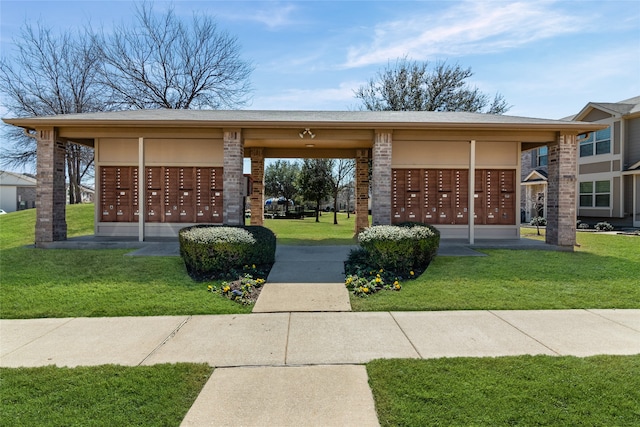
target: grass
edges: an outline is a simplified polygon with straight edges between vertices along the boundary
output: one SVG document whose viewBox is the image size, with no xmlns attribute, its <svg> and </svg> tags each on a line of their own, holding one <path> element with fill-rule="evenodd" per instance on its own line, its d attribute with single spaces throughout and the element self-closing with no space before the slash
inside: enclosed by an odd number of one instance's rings
<svg viewBox="0 0 640 427">
<path fill-rule="evenodd" d="M 199 364 L 178 364 L 174 365 L 158 365 L 150 367 L 127 367 L 108 365 L 96 367 L 60 368 L 51 366 L 39 368 L 0 369 L 0 426 L 168 426 L 179 426 L 184 417 L 213 371 L 210 366 Z"/>
<path fill-rule="evenodd" d="M 300 220 L 266 219 L 263 224 L 276 234 L 278 244 L 289 245 L 356 245 L 357 241 L 355 237 L 355 215 L 351 215 L 348 219 L 346 213 L 338 213 L 338 225 L 333 225 L 333 213 L 329 213 L 325 212 L 319 219 L 319 223 L 315 223 L 315 218 L 307 218 Z"/>
<path fill-rule="evenodd" d="M 34 242 L 35 209 L 0 216 L 0 317 L 8 318 L 131 316 L 246 313 L 252 309 L 206 292 L 208 283 L 195 283 L 187 274 L 181 257 L 126 257 L 127 250 L 102 249 L 98 250 L 42 250 L 25 246 Z M 93 234 L 93 205 L 67 206 L 68 236 Z"/>
<path fill-rule="evenodd" d="M 481 250 L 487 257 L 437 257 L 423 274 L 415 280 L 404 282 L 402 292 L 381 292 L 366 298 L 351 297 L 353 311 L 391 311 L 517 309 L 640 308 L 640 238 L 633 236 L 609 235 L 597 233 L 577 233 L 579 246 L 574 253 L 533 250 Z"/>
<path fill-rule="evenodd" d="M 402 292 L 381 292 L 367 298 L 352 297 L 351 304 L 355 311 L 507 309 L 628 308 L 640 308 L 640 237 L 578 232 L 579 248 L 573 253 L 526 250 L 486 250 L 487 257 L 437 257 L 424 274 L 415 280 L 404 283 Z M 205 291 L 209 283 L 197 283 L 190 279 L 179 257 L 125 257 L 126 250 L 42 250 L 26 247 L 34 241 L 35 209 L 0 216 L 0 317 L 8 318 L 131 316 L 248 313 L 251 309 Z M 276 233 L 279 244 L 302 245 L 355 244 L 353 237 L 355 216 L 339 215 L 339 225 L 333 225 L 333 215 L 325 213 L 318 224 L 311 218 L 300 220 L 266 220 L 264 224 Z M 69 237 L 93 233 L 93 205 L 74 205 L 66 210 Z M 534 229 L 523 228 L 523 235 L 541 239 Z"/>
<path fill-rule="evenodd" d="M 538 356 L 526 356 L 495 358 L 462 358 L 423 360 L 378 360 L 366 364 L 381 426 L 470 426 L 553 425 L 640 426 L 640 356 L 631 356 L 601 356 L 585 358 Z"/>
</svg>

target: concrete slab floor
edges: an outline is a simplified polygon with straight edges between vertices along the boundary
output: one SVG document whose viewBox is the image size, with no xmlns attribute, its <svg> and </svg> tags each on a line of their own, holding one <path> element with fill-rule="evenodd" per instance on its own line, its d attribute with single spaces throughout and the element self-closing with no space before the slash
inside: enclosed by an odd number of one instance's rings
<svg viewBox="0 0 640 427">
<path fill-rule="evenodd" d="M 226 368 L 216 369 L 182 422 L 182 426 L 261 426 L 298 427 L 313 426 L 332 427 L 353 426 L 366 427 L 379 425 L 377 418 L 372 394 L 368 384 L 368 377 L 364 366 L 343 365 L 338 366 L 280 367 Z"/>
<path fill-rule="evenodd" d="M 339 311 L 351 311 L 349 293 L 345 285 L 341 283 L 324 283 L 320 284 L 314 283 L 268 283 L 264 285 L 252 311 L 255 313 L 274 312 L 316 312 Z"/>
<path fill-rule="evenodd" d="M 391 313 L 408 338 L 423 358 L 458 357 L 491 357 L 530 354 L 534 355 L 539 354 L 555 355 L 556 353 L 487 311 L 448 311 L 446 312 L 395 312 Z"/>
<path fill-rule="evenodd" d="M 192 316 L 175 335 L 145 360 L 144 365 L 185 362 L 206 363 L 215 366 L 284 365 L 285 361 L 285 354 L 289 321 L 289 313 L 201 316 Z"/>
<path fill-rule="evenodd" d="M 7 367 L 27 367 L 53 365 L 70 367 L 81 366 L 93 366 L 105 364 L 118 364 L 128 366 L 138 365 L 178 328 L 188 317 L 168 316 L 159 317 L 74 318 L 37 339 L 1 357 L 0 365 Z"/>
<path fill-rule="evenodd" d="M 572 355 L 581 357 L 601 354 L 624 355 L 636 354 L 640 353 L 640 332 L 587 310 L 540 310 L 536 311 L 494 311 L 495 314 L 523 332 L 552 349 L 560 355 Z M 627 317 L 634 318 L 632 313 Z"/>
<path fill-rule="evenodd" d="M 305 364 L 318 364 L 365 363 L 376 358 L 419 358 L 418 354 L 390 314 L 386 312 L 364 312 L 358 313 L 342 312 L 340 313 L 292 313 L 291 318 L 286 363 L 290 365 Z"/>
</svg>

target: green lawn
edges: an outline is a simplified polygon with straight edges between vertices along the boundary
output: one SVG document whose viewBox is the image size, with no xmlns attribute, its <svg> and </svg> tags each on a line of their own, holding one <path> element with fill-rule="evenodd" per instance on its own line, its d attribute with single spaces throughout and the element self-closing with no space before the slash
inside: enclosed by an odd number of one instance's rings
<svg viewBox="0 0 640 427">
<path fill-rule="evenodd" d="M 33 243 L 34 237 L 35 209 L 0 216 L 0 317 L 5 318 L 132 316 L 243 313 L 250 312 L 251 308 L 240 305 L 206 291 L 208 283 L 196 283 L 188 276 L 180 257 L 125 257 L 126 250 L 69 250 L 55 249 L 43 250 L 25 246 Z M 68 236 L 93 234 L 93 205 L 67 206 Z"/>
<path fill-rule="evenodd" d="M 200 364 L 179 364 L 145 367 L 126 367 L 109 365 L 96 367 L 58 368 L 51 366 L 39 368 L 0 369 L 0 426 L 14 427 L 53 426 L 179 426 L 184 417 L 212 372 L 212 367 Z"/>
<path fill-rule="evenodd" d="M 540 425 L 555 426 L 640 426 L 640 356 L 631 356 L 602 356 L 586 358 L 537 356 L 528 356 L 493 358 L 462 358 L 423 360 L 377 360 L 366 365 L 381 426 L 536 426 Z"/>
<path fill-rule="evenodd" d="M 589 358 L 527 356 L 498 358 L 465 358 L 426 360 L 379 360 L 366 364 L 381 425 L 405 426 L 424 425 L 640 425 L 640 356 L 605 356 Z M 402 292 L 382 292 L 366 299 L 352 298 L 354 310 L 376 310 L 574 308 L 640 308 L 640 238 L 579 232 L 576 253 L 487 250 L 488 257 L 460 258 L 438 257 L 422 276 L 404 284 Z M 33 242 L 35 211 L 31 210 L 0 216 L 0 311 L 3 318 L 239 313 L 251 310 L 206 292 L 206 284 L 192 282 L 178 257 L 142 258 L 125 257 L 125 250 L 40 250 L 24 246 Z M 146 367 L 26 368 L 0 370 L 0 426 L 40 425 L 178 425 L 213 370 L 205 365 L 181 364 Z M 321 224 L 306 220 L 267 220 L 266 225 L 274 230 L 280 244 L 353 244 L 353 218 L 340 217 L 338 227 L 332 224 L 332 215 L 323 215 Z M 93 205 L 69 206 L 67 218 L 70 236 L 93 233 Z"/>
<path fill-rule="evenodd" d="M 574 253 L 532 250 L 482 250 L 488 257 L 437 257 L 423 274 L 415 280 L 404 282 L 402 292 L 380 292 L 367 298 L 351 297 L 352 308 L 357 311 L 456 310 L 491 309 L 565 309 L 588 308 L 640 308 L 640 237 L 634 236 L 608 235 L 597 233 L 578 233 L 577 237 L 579 246 Z M 536 232 L 528 228 L 524 233 Z"/>
<path fill-rule="evenodd" d="M 319 223 L 315 223 L 315 218 L 307 218 L 300 220 L 266 219 L 264 225 L 270 229 L 276 234 L 278 244 L 289 245 L 356 245 L 357 241 L 355 237 L 355 215 L 351 215 L 348 219 L 346 213 L 338 213 L 338 225 L 333 225 L 333 213 L 329 213 L 325 212 L 319 219 Z"/>
<path fill-rule="evenodd" d="M 490 309 L 636 308 L 640 307 L 640 237 L 609 235 L 595 233 L 578 233 L 579 248 L 573 253 L 538 251 L 485 250 L 487 257 L 437 257 L 424 274 L 415 280 L 404 283 L 401 292 L 381 292 L 367 298 L 351 297 L 352 308 L 358 311 Z M 205 291 L 208 283 L 196 283 L 190 279 L 179 257 L 125 257 L 126 250 L 41 250 L 26 246 L 34 240 L 35 209 L 0 216 L 0 317 L 7 318 L 212 314 L 248 313 L 251 309 Z M 317 224 L 312 217 L 301 220 L 267 220 L 265 224 L 277 234 L 279 244 L 309 245 L 320 244 L 356 244 L 353 238 L 355 217 L 340 214 L 338 226 L 333 224 L 333 215 L 325 213 Z M 93 205 L 68 206 L 67 219 L 69 236 L 93 234 Z M 524 234 L 535 234 L 535 229 L 523 229 Z"/>
</svg>

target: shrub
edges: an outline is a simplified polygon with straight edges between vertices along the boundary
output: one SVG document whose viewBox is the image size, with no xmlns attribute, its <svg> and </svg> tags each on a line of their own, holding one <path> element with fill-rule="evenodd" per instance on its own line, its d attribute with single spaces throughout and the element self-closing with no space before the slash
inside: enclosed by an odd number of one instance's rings
<svg viewBox="0 0 640 427">
<path fill-rule="evenodd" d="M 600 222 L 596 224 L 594 228 L 598 231 L 611 231 L 615 228 L 612 225 L 607 222 Z"/>
<path fill-rule="evenodd" d="M 529 224 L 533 226 L 545 226 L 547 225 L 547 221 L 546 218 L 542 217 L 535 217 L 531 219 Z"/>
<path fill-rule="evenodd" d="M 416 224 L 407 224 L 400 226 L 374 226 L 366 229 L 358 235 L 358 240 L 361 246 L 367 253 L 370 261 L 375 268 L 399 272 L 405 272 L 417 268 L 424 269 L 435 255 L 439 245 L 440 233 L 433 231 L 432 227 Z"/>
<path fill-rule="evenodd" d="M 589 229 L 589 227 L 590 227 L 588 223 L 584 223 L 579 220 L 577 222 L 577 228 L 582 229 Z"/>
<path fill-rule="evenodd" d="M 219 278 L 237 278 L 243 266 L 254 264 L 270 268 L 275 258 L 275 237 L 271 231 L 263 227 L 235 227 L 204 225 L 182 228 L 179 233 L 180 253 L 184 261 L 188 274 L 196 280 L 207 280 Z"/>
</svg>

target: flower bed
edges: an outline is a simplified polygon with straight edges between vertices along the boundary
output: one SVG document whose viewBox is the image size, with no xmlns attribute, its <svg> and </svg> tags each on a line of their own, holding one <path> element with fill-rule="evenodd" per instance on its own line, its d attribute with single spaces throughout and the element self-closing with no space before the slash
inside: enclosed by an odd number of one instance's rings
<svg viewBox="0 0 640 427">
<path fill-rule="evenodd" d="M 347 275 L 345 282 L 346 286 L 357 296 L 367 296 L 382 290 L 391 290 L 398 291 L 402 288 L 401 281 L 414 278 L 423 272 L 435 256 L 439 246 L 440 235 L 439 231 L 430 225 L 418 223 L 405 223 L 394 226 L 376 226 L 368 228 L 358 235 L 360 248 L 353 250 L 345 264 L 345 271 Z"/>
</svg>

